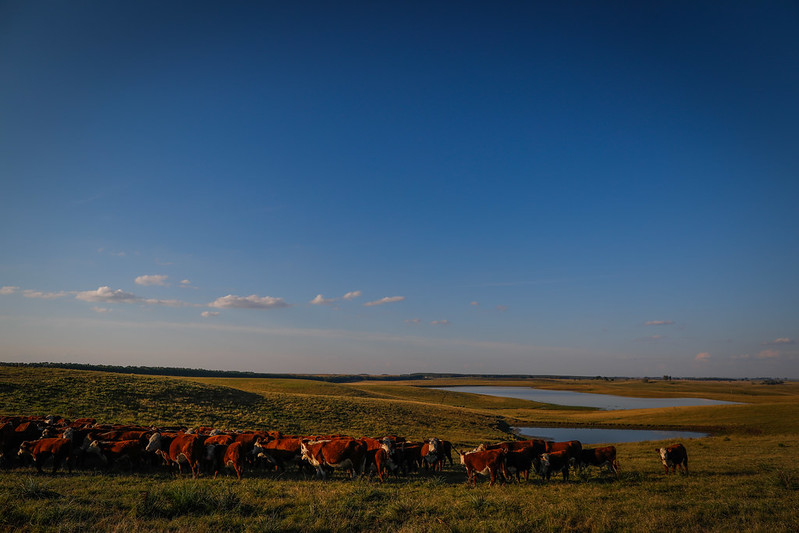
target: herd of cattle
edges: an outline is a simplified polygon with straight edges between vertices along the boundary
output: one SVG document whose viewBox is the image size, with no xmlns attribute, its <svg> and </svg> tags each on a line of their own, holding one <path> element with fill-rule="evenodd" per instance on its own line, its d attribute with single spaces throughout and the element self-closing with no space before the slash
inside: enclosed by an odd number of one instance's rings
<svg viewBox="0 0 799 533">
<path fill-rule="evenodd" d="M 376 438 L 335 435 L 289 436 L 276 431 L 226 432 L 203 427 L 192 430 L 181 428 L 160 428 L 99 424 L 93 419 L 66 420 L 56 416 L 40 417 L 0 416 L 0 464 L 7 467 L 34 465 L 40 473 L 46 462 L 54 474 L 63 463 L 71 473 L 73 468 L 127 468 L 131 471 L 163 468 L 180 473 L 187 467 L 186 473 L 196 477 L 202 473 L 216 477 L 223 470 L 232 469 L 240 480 L 245 469 L 262 469 L 281 472 L 292 466 L 325 479 L 335 469 L 346 470 L 351 478 L 361 475 L 377 475 L 382 482 L 390 475 L 398 476 L 422 470 L 440 471 L 447 462 L 453 466 L 453 446 L 449 441 L 435 437 L 419 442 L 411 442 L 402 437 L 391 435 Z M 480 446 L 469 453 L 455 450 L 466 469 L 468 483 L 477 485 L 477 474 L 489 476 L 491 486 L 497 481 L 528 479 L 531 470 L 547 480 L 559 471 L 567 481 L 570 468 L 604 467 L 617 476 L 619 471 L 615 447 L 583 448 L 579 441 L 555 442 L 533 439 Z M 667 473 L 681 466 L 687 474 L 687 454 L 681 443 L 657 450 Z"/>
</svg>

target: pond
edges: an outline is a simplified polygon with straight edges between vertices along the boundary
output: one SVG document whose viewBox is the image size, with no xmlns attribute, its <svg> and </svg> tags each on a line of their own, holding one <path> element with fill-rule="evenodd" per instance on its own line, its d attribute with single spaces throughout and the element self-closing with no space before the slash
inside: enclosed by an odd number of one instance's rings
<svg viewBox="0 0 799 533">
<path fill-rule="evenodd" d="M 535 438 L 559 442 L 571 440 L 578 440 L 584 445 L 603 443 L 622 443 L 646 441 L 672 440 L 707 437 L 707 433 L 687 431 L 655 430 L 598 429 L 594 428 L 556 428 L 534 427 L 519 427 L 514 429 L 521 435 L 530 439 Z"/>
<path fill-rule="evenodd" d="M 735 402 L 730 402 L 697 398 L 640 398 L 557 390 L 537 389 L 530 387 L 475 386 L 457 386 L 453 387 L 435 387 L 436 390 L 459 392 L 514 398 L 566 406 L 576 406 L 593 407 L 605 410 L 616 410 L 692 406 L 735 405 Z"/>
</svg>

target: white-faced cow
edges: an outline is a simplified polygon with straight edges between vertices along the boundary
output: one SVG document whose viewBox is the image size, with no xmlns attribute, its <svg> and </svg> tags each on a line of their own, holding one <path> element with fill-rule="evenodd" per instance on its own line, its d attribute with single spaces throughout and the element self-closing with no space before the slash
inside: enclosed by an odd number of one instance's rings
<svg viewBox="0 0 799 533">
<path fill-rule="evenodd" d="M 477 485 L 476 474 L 490 475 L 489 487 L 495 483 L 498 476 L 501 476 L 501 482 L 504 486 L 505 480 L 508 475 L 506 469 L 506 453 L 504 449 L 496 449 L 494 450 L 477 451 L 466 453 L 458 451 L 461 464 L 465 466 L 467 474 L 467 484 Z"/>
<path fill-rule="evenodd" d="M 669 472 L 669 468 L 672 468 L 672 472 L 676 473 L 678 467 L 682 467 L 686 475 L 688 472 L 688 462 L 686 448 L 680 443 L 663 448 L 656 448 L 655 451 L 658 452 L 667 475 Z"/>
</svg>

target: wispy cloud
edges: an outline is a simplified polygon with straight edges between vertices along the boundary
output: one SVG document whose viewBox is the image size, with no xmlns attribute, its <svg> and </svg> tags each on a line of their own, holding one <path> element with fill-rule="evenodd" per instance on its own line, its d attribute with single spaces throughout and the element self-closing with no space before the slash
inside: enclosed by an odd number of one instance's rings
<svg viewBox="0 0 799 533">
<path fill-rule="evenodd" d="M 335 298 L 324 298 L 322 294 L 318 294 L 315 298 L 310 301 L 309 303 L 315 305 L 331 305 L 335 302 Z"/>
<path fill-rule="evenodd" d="M 201 313 L 201 316 L 205 318 L 210 318 L 215 317 L 220 315 L 220 312 L 212 311 L 205 311 Z"/>
<path fill-rule="evenodd" d="M 16 286 L 2 286 L 4 287 L 0 287 L 0 295 L 9 295 L 14 293 L 20 288 Z"/>
<path fill-rule="evenodd" d="M 443 319 L 445 320 L 435 320 L 430 322 L 431 325 L 442 326 L 447 326 L 451 324 L 449 320 Z"/>
<path fill-rule="evenodd" d="M 479 307 L 480 303 L 476 301 L 472 301 L 471 303 L 470 301 L 470 305 L 472 306 Z"/>
<path fill-rule="evenodd" d="M 73 292 L 62 291 L 54 292 L 46 292 L 31 290 L 25 290 L 21 293 L 27 298 L 50 299 L 55 299 L 74 294 Z"/>
<path fill-rule="evenodd" d="M 777 350 L 770 349 L 768 350 L 764 350 L 758 353 L 757 358 L 762 359 L 775 359 L 780 357 L 780 352 Z"/>
<path fill-rule="evenodd" d="M 142 301 L 141 299 L 135 295 L 124 291 L 120 289 L 114 290 L 107 286 L 100 286 L 97 290 L 91 291 L 85 291 L 77 292 L 76 299 L 89 302 L 106 302 L 110 303 L 119 302 L 128 302 L 126 303 Z"/>
<path fill-rule="evenodd" d="M 652 321 L 648 321 L 644 323 L 644 326 L 654 326 L 671 325 L 675 323 L 674 321 L 670 320 L 654 320 Z"/>
<path fill-rule="evenodd" d="M 403 296 L 395 296 L 393 297 L 385 297 L 378 300 L 373 301 L 362 304 L 365 306 L 374 306 L 403 301 L 406 298 Z"/>
<path fill-rule="evenodd" d="M 113 311 L 109 308 L 107 308 L 96 306 L 91 308 L 93 309 L 92 310 L 98 313 L 109 313 Z"/>
<path fill-rule="evenodd" d="M 362 293 L 360 290 L 359 290 L 348 292 L 342 297 L 345 300 L 352 300 L 361 296 L 363 294 Z"/>
<path fill-rule="evenodd" d="M 421 323 L 421 319 L 417 318 L 412 318 L 414 319 L 406 319 L 405 322 L 406 323 L 414 325 L 417 325 Z"/>
<path fill-rule="evenodd" d="M 710 353 L 706 352 L 698 353 L 695 357 L 695 361 L 700 361 L 698 362 L 707 361 L 712 357 Z"/>
<path fill-rule="evenodd" d="M 772 341 L 767 341 L 762 343 L 763 346 L 778 345 L 789 345 L 796 344 L 796 341 L 792 339 L 783 337 L 785 338 L 778 338 Z"/>
<path fill-rule="evenodd" d="M 166 281 L 168 277 L 167 275 L 143 275 L 135 278 L 134 282 L 138 285 L 147 286 L 166 286 L 167 282 Z"/>
<path fill-rule="evenodd" d="M 220 298 L 209 304 L 209 307 L 231 309 L 235 308 L 244 309 L 266 309 L 285 308 L 291 306 L 282 299 L 268 296 L 261 297 L 254 294 L 246 297 L 242 297 L 234 295 L 228 295 Z"/>
</svg>

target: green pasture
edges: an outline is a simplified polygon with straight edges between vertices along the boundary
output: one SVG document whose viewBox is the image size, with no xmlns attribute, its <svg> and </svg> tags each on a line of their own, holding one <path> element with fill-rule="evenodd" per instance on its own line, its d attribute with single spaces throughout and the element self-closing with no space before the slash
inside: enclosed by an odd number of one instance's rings
<svg viewBox="0 0 799 533">
<path fill-rule="evenodd" d="M 510 384 L 507 380 L 425 380 L 421 382 L 361 382 L 341 384 L 295 379 L 162 378 L 84 371 L 0 366 L 0 414 L 57 414 L 74 418 L 89 416 L 109 422 L 281 430 L 285 433 L 345 433 L 357 436 L 395 433 L 418 439 L 434 435 L 453 441 L 457 448 L 514 438 L 509 429 L 515 425 L 573 425 L 615 427 L 713 429 L 713 437 L 683 440 L 689 455 L 689 475 L 665 475 L 654 448 L 667 442 L 617 444 L 621 473 L 618 480 L 595 469 L 583 477 L 545 482 L 538 479 L 489 488 L 484 477 L 476 488 L 466 487 L 464 470 L 458 463 L 439 473 L 418 473 L 385 482 L 346 479 L 341 473 L 326 481 L 306 479 L 299 473 L 246 472 L 241 483 L 232 478 L 175 479 L 159 471 L 134 473 L 81 470 L 72 474 L 38 475 L 29 467 L 0 471 L 0 531 L 286 531 L 798 531 L 799 522 L 799 388 L 796 383 L 769 385 L 747 382 L 539 380 L 516 381 L 511 384 L 639 396 L 693 396 L 742 402 L 738 405 L 617 411 L 565 408 L 532 402 L 430 390 L 433 385 Z"/>
</svg>

